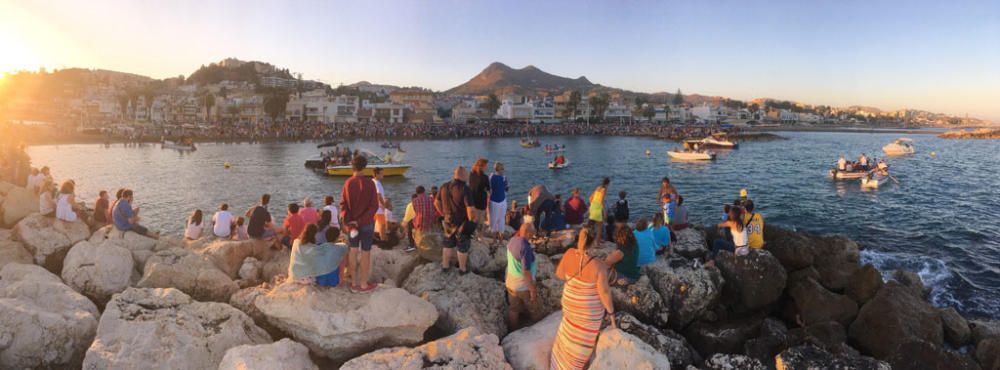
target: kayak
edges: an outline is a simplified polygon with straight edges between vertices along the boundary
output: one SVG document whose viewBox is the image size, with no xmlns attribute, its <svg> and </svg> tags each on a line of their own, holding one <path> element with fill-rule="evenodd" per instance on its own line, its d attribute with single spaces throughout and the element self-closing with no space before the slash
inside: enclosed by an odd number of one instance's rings
<svg viewBox="0 0 1000 370">
<path fill-rule="evenodd" d="M 549 162 L 548 164 L 548 168 L 551 169 L 562 169 L 568 167 L 570 164 L 570 160 L 565 160 L 567 161 L 562 164 L 558 165 L 553 162 Z"/>
<path fill-rule="evenodd" d="M 673 159 L 678 160 L 713 160 L 716 158 L 716 154 L 712 152 L 684 152 L 671 150 L 667 152 L 668 156 Z"/>
</svg>

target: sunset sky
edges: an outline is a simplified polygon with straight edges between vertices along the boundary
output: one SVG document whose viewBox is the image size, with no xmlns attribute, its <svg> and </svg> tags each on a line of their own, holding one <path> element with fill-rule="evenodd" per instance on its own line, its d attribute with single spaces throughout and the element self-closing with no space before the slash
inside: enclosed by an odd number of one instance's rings
<svg viewBox="0 0 1000 370">
<path fill-rule="evenodd" d="M 109 69 L 160 78 L 191 74 L 198 66 L 228 57 L 269 62 L 334 85 L 362 80 L 400 85 L 418 85 L 441 91 L 464 82 L 495 60 L 517 68 L 531 64 L 551 73 L 572 77 L 584 75 L 595 83 L 645 92 L 676 90 L 744 99 L 770 97 L 830 105 L 869 105 L 886 109 L 915 108 L 1000 121 L 1000 2 L 846 1 L 682 1 L 678 2 L 636 1 L 579 2 L 575 1 L 293 1 L 28 1 L 0 0 L 0 70 L 77 67 Z"/>
</svg>

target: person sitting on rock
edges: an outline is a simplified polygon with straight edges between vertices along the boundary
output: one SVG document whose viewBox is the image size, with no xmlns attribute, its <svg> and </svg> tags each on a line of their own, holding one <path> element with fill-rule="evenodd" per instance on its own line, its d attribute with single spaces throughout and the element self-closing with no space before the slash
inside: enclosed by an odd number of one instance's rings
<svg viewBox="0 0 1000 370">
<path fill-rule="evenodd" d="M 270 198 L 270 194 L 262 194 L 260 204 L 251 208 L 246 212 L 247 224 L 247 233 L 249 237 L 259 240 L 264 240 L 272 238 L 276 235 L 271 216 L 267 208 Z"/>
<path fill-rule="evenodd" d="M 39 213 L 46 217 L 55 217 L 56 205 L 54 192 L 55 190 L 52 182 L 45 180 L 39 188 Z"/>
<path fill-rule="evenodd" d="M 714 259 L 720 251 L 724 250 L 744 254 L 748 244 L 748 236 L 747 229 L 742 220 L 742 208 L 736 206 L 728 207 L 728 219 L 717 226 L 721 229 L 728 230 L 732 237 L 732 241 L 726 240 L 722 238 L 715 239 L 709 257 L 709 261 L 705 264 L 709 266 L 714 266 Z"/>
<path fill-rule="evenodd" d="M 290 248 L 292 243 L 296 235 L 300 235 L 306 226 L 305 222 L 299 213 L 300 209 L 299 205 L 295 203 L 288 204 L 288 212 L 283 222 L 283 226 L 278 232 L 284 235 L 281 240 L 282 244 Z"/>
<path fill-rule="evenodd" d="M 580 188 L 573 188 L 571 195 L 564 204 L 564 213 L 568 224 L 573 227 L 580 227 L 584 222 L 588 206 L 584 200 L 580 196 Z"/>
<path fill-rule="evenodd" d="M 108 224 L 109 222 L 107 215 L 110 205 L 109 197 L 107 191 L 101 190 L 95 204 L 93 214 L 91 218 L 93 221 L 95 227 L 99 228 Z"/>
<path fill-rule="evenodd" d="M 645 218 L 640 218 L 636 223 L 635 229 L 633 233 L 638 249 L 637 265 L 640 266 L 646 265 L 655 261 L 658 248 L 654 231 Z"/>
<path fill-rule="evenodd" d="M 233 240 L 241 241 L 250 240 L 250 237 L 247 231 L 246 218 L 242 216 L 239 216 L 236 221 L 233 225 L 230 233 Z"/>
<path fill-rule="evenodd" d="M 307 225 L 301 235 L 295 239 L 292 245 L 290 257 L 288 275 L 292 282 L 303 284 L 315 284 L 321 286 L 337 287 L 340 283 L 341 274 L 346 263 L 344 257 L 348 251 L 347 246 L 339 243 L 326 242 L 317 244 L 316 238 L 319 229 L 316 224 Z M 327 227 L 322 239 L 335 240 L 339 238 L 340 233 L 339 228 Z"/>
<path fill-rule="evenodd" d="M 199 239 L 202 235 L 203 231 L 203 213 L 200 209 L 196 209 L 193 213 L 189 218 L 187 222 L 184 234 L 184 238 L 187 240 L 195 240 Z"/>
<path fill-rule="evenodd" d="M 516 234 L 509 239 L 506 252 L 507 264 L 505 282 L 509 302 L 508 313 L 508 325 L 513 331 L 520 326 L 520 314 L 526 311 L 529 315 L 531 321 L 528 325 L 542 319 L 543 314 L 536 286 L 537 265 L 535 254 L 529 242 L 536 231 L 531 223 L 524 223 Z"/>
<path fill-rule="evenodd" d="M 315 239 L 317 244 L 322 244 L 327 242 L 326 237 L 326 230 L 331 227 L 330 224 L 330 220 L 333 216 L 331 212 L 327 210 L 323 210 L 318 219 L 314 223 L 317 227 L 317 231 Z M 336 243 L 336 240 L 331 241 Z"/>
<path fill-rule="evenodd" d="M 667 252 L 672 252 L 671 233 L 670 228 L 664 224 L 663 214 L 658 212 L 653 215 L 653 224 L 652 228 L 656 250 L 655 254 L 658 255 Z"/>
<path fill-rule="evenodd" d="M 635 283 L 640 277 L 640 271 L 638 261 L 639 250 L 638 243 L 632 229 L 626 224 L 619 224 L 616 229 L 614 235 L 614 239 L 617 249 L 609 254 L 604 261 L 607 267 L 612 268 L 610 271 L 612 285 L 625 286 Z"/>
<path fill-rule="evenodd" d="M 683 196 L 677 195 L 677 202 L 671 222 L 664 222 L 669 226 L 670 230 L 676 232 L 690 227 L 690 224 L 688 220 L 688 213 L 685 205 Z M 672 232 L 671 237 L 671 241 L 676 241 L 675 235 Z"/>
<path fill-rule="evenodd" d="M 748 233 L 748 246 L 752 249 L 762 249 L 764 246 L 763 228 L 764 230 L 764 217 L 759 213 L 754 213 L 754 204 L 752 200 L 748 200 L 744 202 L 744 209 L 742 221 Z"/>
<path fill-rule="evenodd" d="M 139 224 L 139 213 L 140 209 L 137 207 L 133 209 L 132 204 L 134 201 L 134 195 L 132 190 L 128 189 L 122 192 L 122 198 L 118 200 L 116 205 L 112 213 L 112 219 L 116 229 L 124 232 L 131 231 L 141 235 L 155 239 L 159 239 L 159 233 L 150 231 L 145 227 Z"/>
<path fill-rule="evenodd" d="M 216 237 L 226 239 L 231 238 L 234 223 L 233 216 L 228 210 L 228 204 L 222 203 L 218 212 L 214 214 L 212 219 L 213 223 L 213 233 Z"/>
</svg>

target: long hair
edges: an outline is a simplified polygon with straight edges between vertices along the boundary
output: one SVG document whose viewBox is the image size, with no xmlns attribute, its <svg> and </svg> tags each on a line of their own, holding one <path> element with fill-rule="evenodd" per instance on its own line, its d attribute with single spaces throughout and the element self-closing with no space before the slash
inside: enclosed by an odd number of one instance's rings
<svg viewBox="0 0 1000 370">
<path fill-rule="evenodd" d="M 201 225 L 203 218 L 203 213 L 200 209 L 196 209 L 190 218 L 189 223 L 192 224 L 197 225 Z"/>
<path fill-rule="evenodd" d="M 617 245 L 623 249 L 630 250 L 636 246 L 636 240 L 631 228 L 629 226 L 622 224 L 617 227 L 614 234 L 614 240 Z"/>
<path fill-rule="evenodd" d="M 317 226 L 314 224 L 310 224 L 302 232 L 299 237 L 301 244 L 315 244 L 316 242 L 315 236 L 318 230 Z"/>
<path fill-rule="evenodd" d="M 484 172 L 485 168 L 488 163 L 488 160 L 484 158 L 479 158 L 473 165 L 471 169 L 472 173 L 481 175 L 485 173 Z"/>
<path fill-rule="evenodd" d="M 59 193 L 64 194 L 73 194 L 75 190 L 75 184 L 73 180 L 66 180 L 61 184 L 60 188 Z"/>
<path fill-rule="evenodd" d="M 737 231 L 743 231 L 744 226 L 741 217 L 741 207 L 730 207 L 728 215 L 730 220 L 736 223 L 737 227 Z"/>
</svg>

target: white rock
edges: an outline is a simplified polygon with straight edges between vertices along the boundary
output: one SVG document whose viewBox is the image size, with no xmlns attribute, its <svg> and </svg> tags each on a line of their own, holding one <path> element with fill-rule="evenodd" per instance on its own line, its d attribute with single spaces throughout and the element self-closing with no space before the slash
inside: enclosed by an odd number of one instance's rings
<svg viewBox="0 0 1000 370">
<path fill-rule="evenodd" d="M 315 370 L 319 368 L 311 361 L 307 347 L 290 339 L 286 338 L 270 344 L 252 345 L 242 345 L 231 348 L 227 351 L 218 368 L 220 370 L 271 370 L 275 369 L 290 370 Z"/>
<path fill-rule="evenodd" d="M 653 347 L 634 336 L 618 329 L 608 328 L 601 332 L 595 350 L 595 355 L 590 369 L 594 370 L 611 369 L 618 370 L 622 369 L 635 370 L 670 370 L 670 360 L 664 355 L 656 351 Z"/>
<path fill-rule="evenodd" d="M 79 367 L 87 348 L 94 337 L 99 315 L 97 308 L 92 302 L 67 286 L 55 275 L 36 265 L 15 263 L 8 263 L 0 271 L 0 368 L 7 369 L 42 368 L 70 368 Z"/>
<path fill-rule="evenodd" d="M 34 255 L 35 263 L 55 273 L 61 272 L 63 259 L 71 247 L 76 243 L 87 238 L 90 234 L 88 226 L 81 221 L 67 222 L 43 216 L 36 213 L 23 219 L 14 226 L 15 237 L 24 244 L 27 250 Z"/>
<path fill-rule="evenodd" d="M 370 281 L 374 283 L 380 283 L 396 287 L 400 286 L 414 269 L 424 262 L 417 253 L 413 252 L 407 253 L 400 249 L 385 250 L 377 247 L 372 249 L 371 256 L 372 269 L 371 267 Z"/>
<path fill-rule="evenodd" d="M 379 350 L 348 361 L 340 369 L 345 370 L 415 370 L 427 368 L 427 363 L 433 364 L 433 368 L 446 369 L 475 369 L 492 370 L 511 369 L 504 359 L 504 352 L 498 344 L 498 338 L 492 334 L 482 334 L 476 327 L 464 329 L 453 335 L 413 348 L 400 347 Z"/>
<path fill-rule="evenodd" d="M 212 369 L 217 368 L 227 350 L 238 345 L 271 343 L 270 337 L 245 314 L 226 304 L 211 302 L 198 302 L 177 289 L 146 289 L 130 288 L 114 297 L 108 304 L 98 326 L 96 338 L 88 350 L 83 365 L 83 369 Z"/>
<path fill-rule="evenodd" d="M 188 247 L 196 253 L 206 257 L 210 261 L 219 269 L 234 279 L 238 277 L 238 273 L 247 257 L 253 257 L 260 261 L 269 261 L 279 252 L 270 248 L 271 243 L 267 241 L 256 240 L 236 241 L 217 239 L 203 238 L 207 244 L 200 248 Z"/>
<path fill-rule="evenodd" d="M 11 227 L 30 214 L 39 212 L 39 196 L 33 192 L 25 188 L 17 186 L 10 186 L 4 193 L 2 205 L 0 205 L 0 213 L 3 217 L 2 224 Z"/>
<path fill-rule="evenodd" d="M 23 243 L 7 240 L 0 240 L 0 268 L 1 270 L 6 264 L 11 263 L 34 264 L 34 257 L 25 249 Z"/>
<path fill-rule="evenodd" d="M 203 257 L 192 252 L 182 249 L 167 249 L 156 253 L 147 260 L 143 276 L 136 286 L 144 288 L 177 288 L 197 300 L 205 301 L 228 302 L 231 295 L 239 290 L 239 286 L 224 273 Z"/>
<path fill-rule="evenodd" d="M 87 297 L 102 307 L 110 300 L 112 295 L 124 291 L 130 284 L 134 263 L 131 252 L 124 248 L 112 243 L 105 242 L 100 245 L 96 245 L 85 240 L 78 243 L 71 249 L 65 258 L 61 275 L 66 284 Z"/>
<path fill-rule="evenodd" d="M 515 370 L 548 369 L 550 361 L 552 346 L 562 318 L 562 311 L 556 311 L 534 325 L 522 328 L 507 335 L 501 343 L 507 360 Z"/>
<path fill-rule="evenodd" d="M 178 248 L 183 245 L 182 241 L 163 236 L 158 239 L 154 239 L 132 232 L 123 232 L 114 228 L 113 226 L 109 225 L 99 229 L 92 234 L 89 240 L 92 244 L 98 245 L 105 242 L 111 243 L 127 249 L 131 252 L 134 260 L 137 271 L 141 274 L 145 266 L 147 259 L 158 251 L 173 248 Z"/>
<path fill-rule="evenodd" d="M 252 285 L 256 285 L 260 283 L 261 277 L 261 271 L 264 265 L 259 260 L 253 257 L 247 257 L 243 262 L 238 274 L 240 279 Z"/>
<path fill-rule="evenodd" d="M 266 282 L 276 285 L 287 277 L 290 261 L 290 250 L 286 248 L 281 251 L 278 251 L 270 260 L 262 261 L 261 279 Z"/>
<path fill-rule="evenodd" d="M 477 274 L 491 276 L 497 274 L 503 274 L 506 268 L 507 259 L 506 258 L 506 243 L 494 245 L 476 240 L 471 241 L 468 263 L 468 268 Z"/>
<path fill-rule="evenodd" d="M 412 345 L 420 342 L 427 328 L 433 325 L 438 315 L 434 306 L 398 288 L 381 287 L 372 292 L 364 294 L 355 294 L 346 289 L 284 283 L 264 295 L 257 295 L 253 303 L 268 322 L 296 340 L 308 346 L 313 352 L 336 361 L 343 361 L 379 348 L 404 345 Z"/>
<path fill-rule="evenodd" d="M 507 333 L 506 316 L 505 288 L 499 281 L 470 273 L 461 276 L 455 267 L 446 273 L 441 271 L 440 265 L 436 263 L 429 263 L 416 268 L 404 284 L 404 289 L 433 304 L 441 317 L 435 325 L 447 333 L 453 333 L 465 327 L 479 327 L 483 332 L 496 334 L 501 337 Z"/>
</svg>

